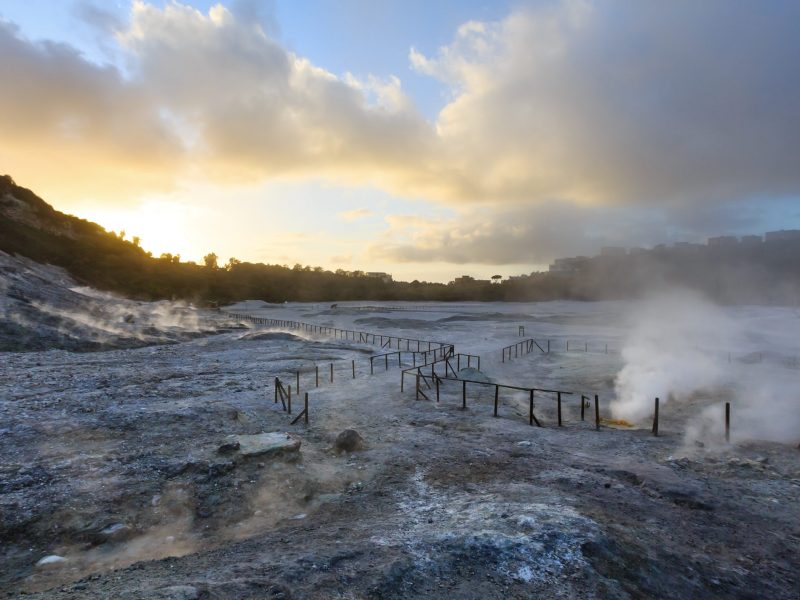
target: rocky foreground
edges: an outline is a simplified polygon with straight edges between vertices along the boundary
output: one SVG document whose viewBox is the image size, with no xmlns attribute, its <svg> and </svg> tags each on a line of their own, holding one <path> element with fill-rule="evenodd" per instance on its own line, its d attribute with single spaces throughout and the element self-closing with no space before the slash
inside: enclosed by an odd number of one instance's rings
<svg viewBox="0 0 800 600">
<path fill-rule="evenodd" d="M 565 427 L 556 427 L 553 406 L 541 400 L 536 409 L 545 428 L 528 427 L 525 403 L 512 397 L 503 400 L 500 419 L 491 417 L 491 396 L 476 394 L 461 411 L 459 389 L 443 389 L 441 403 L 414 400 L 413 393 L 400 394 L 396 369 L 369 377 L 367 358 L 376 349 L 333 339 L 303 339 L 286 333 L 253 335 L 232 332 L 166 345 L 83 354 L 62 351 L 6 353 L 0 363 L 0 587 L 7 595 L 49 598 L 597 598 L 797 598 L 800 563 L 800 452 L 791 445 L 757 443 L 685 448 L 683 433 L 695 409 L 664 407 L 659 438 L 642 429 L 603 427 L 580 421 L 576 404 L 565 407 Z M 301 392 L 310 391 L 310 423 L 293 425 L 274 399 L 271 379 L 279 374 L 288 385 L 296 369 L 303 369 Z M 313 365 L 335 364 L 335 381 L 313 388 Z M 512 366 L 485 362 L 488 377 L 510 378 Z M 357 362 L 357 377 L 351 379 L 351 359 Z"/>
</svg>

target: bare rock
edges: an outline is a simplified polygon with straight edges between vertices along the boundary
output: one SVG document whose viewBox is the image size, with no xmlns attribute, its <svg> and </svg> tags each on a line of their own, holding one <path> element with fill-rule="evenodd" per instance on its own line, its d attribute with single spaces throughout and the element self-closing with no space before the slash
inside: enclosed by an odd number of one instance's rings
<svg viewBox="0 0 800 600">
<path fill-rule="evenodd" d="M 352 452 L 364 449 L 364 440 L 356 430 L 348 429 L 340 433 L 337 437 L 334 443 L 334 448 L 337 453 L 346 452 Z"/>
<path fill-rule="evenodd" d="M 239 450 L 240 448 L 240 444 L 238 440 L 232 439 L 226 439 L 218 448 L 217 453 L 225 455 L 230 454 Z"/>
<path fill-rule="evenodd" d="M 271 432 L 252 435 L 231 435 L 226 438 L 223 446 L 238 446 L 236 451 L 243 458 L 268 455 L 277 455 L 285 453 L 294 453 L 299 451 L 301 444 L 301 440 L 290 434 L 278 432 Z"/>
<path fill-rule="evenodd" d="M 36 564 L 37 567 L 45 569 L 47 568 L 58 567 L 64 564 L 67 560 L 65 557 L 57 555 L 49 555 L 40 559 Z"/>
<path fill-rule="evenodd" d="M 133 528 L 129 525 L 121 522 L 117 522 L 108 525 L 98 532 L 95 538 L 96 543 L 104 543 L 109 542 L 113 543 L 126 540 L 133 536 L 134 532 Z"/>
</svg>

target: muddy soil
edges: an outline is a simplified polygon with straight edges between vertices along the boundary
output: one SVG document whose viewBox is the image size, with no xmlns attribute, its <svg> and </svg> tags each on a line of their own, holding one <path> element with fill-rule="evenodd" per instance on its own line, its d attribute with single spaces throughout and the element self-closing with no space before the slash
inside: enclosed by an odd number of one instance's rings
<svg viewBox="0 0 800 600">
<path fill-rule="evenodd" d="M 644 428 L 614 427 L 581 420 L 577 395 L 564 402 L 564 427 L 558 427 L 553 399 L 537 398 L 536 413 L 544 427 L 528 426 L 526 398 L 511 394 L 501 397 L 500 417 L 492 417 L 493 392 L 471 389 L 463 411 L 460 385 L 443 386 L 440 401 L 415 400 L 413 388 L 400 393 L 397 367 L 370 376 L 368 356 L 381 350 L 338 340 L 233 332 L 169 345 L 83 354 L 63 351 L 4 353 L 0 365 L 0 587 L 9 597 L 68 598 L 688 598 L 797 598 L 800 587 L 800 451 L 791 445 L 756 442 L 685 444 L 686 424 L 714 398 L 663 407 L 658 438 Z M 485 377 L 518 384 L 550 373 L 549 386 L 571 381 L 582 391 L 607 396 L 617 358 L 607 355 L 548 357 L 533 355 L 504 364 L 497 358 L 483 360 Z M 285 431 L 302 441 L 299 452 L 249 457 L 219 450 L 227 435 Z M 353 428 L 364 438 L 365 449 L 348 454 L 333 451 L 337 434 Z M 275 376 L 294 388 L 293 416 L 273 401 Z M 289 425 L 309 391 L 310 424 Z M 435 337 L 447 338 L 447 328 L 440 322 Z M 594 367 L 582 370 L 578 362 L 592 359 Z M 302 372 L 298 397 L 295 372 Z"/>
</svg>

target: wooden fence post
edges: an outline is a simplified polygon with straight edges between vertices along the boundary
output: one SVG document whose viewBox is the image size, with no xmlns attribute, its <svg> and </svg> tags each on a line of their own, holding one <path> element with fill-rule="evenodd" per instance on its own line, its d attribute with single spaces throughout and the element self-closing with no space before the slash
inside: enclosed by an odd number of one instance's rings
<svg viewBox="0 0 800 600">
<path fill-rule="evenodd" d="M 726 442 L 730 442 L 730 402 L 725 402 L 725 438 Z"/>
<path fill-rule="evenodd" d="M 596 430 L 600 430 L 600 420 L 599 403 L 599 399 L 597 394 L 595 394 L 595 416 Z"/>
<path fill-rule="evenodd" d="M 561 395 L 561 391 L 557 392 L 557 406 L 558 422 L 558 426 L 562 426 L 562 410 Z"/>
<path fill-rule="evenodd" d="M 652 428 L 652 432 L 654 436 L 658 436 L 659 420 L 659 398 L 656 396 L 654 404 L 654 415 Z"/>
</svg>

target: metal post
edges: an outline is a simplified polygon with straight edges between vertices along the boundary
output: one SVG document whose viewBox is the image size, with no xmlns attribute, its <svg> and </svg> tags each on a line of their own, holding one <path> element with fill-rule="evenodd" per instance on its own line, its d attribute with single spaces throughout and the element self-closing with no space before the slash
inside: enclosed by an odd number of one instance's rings
<svg viewBox="0 0 800 600">
<path fill-rule="evenodd" d="M 291 406 L 291 402 L 292 390 L 291 385 L 288 385 L 287 388 L 288 395 L 287 396 L 287 413 L 290 414 L 292 413 Z"/>
<path fill-rule="evenodd" d="M 477 356 L 477 370 L 480 371 L 480 356 Z"/>
<path fill-rule="evenodd" d="M 354 358 L 351 362 L 352 366 L 352 376 L 354 380 L 356 375 L 355 370 L 355 363 Z"/>
<path fill-rule="evenodd" d="M 436 398 L 437 404 L 440 400 L 440 379 L 437 377 L 435 377 L 436 393 Z"/>
<path fill-rule="evenodd" d="M 385 370 L 388 370 L 388 354 L 384 355 L 385 359 Z"/>
<path fill-rule="evenodd" d="M 585 409 L 585 396 L 581 395 L 581 421 L 584 421 Z"/>
<path fill-rule="evenodd" d="M 416 378 L 416 391 L 415 400 L 419 400 L 420 379 L 420 375 L 417 371 Z"/>
<path fill-rule="evenodd" d="M 370 357 L 370 374 L 373 375 L 374 373 L 374 365 L 373 361 L 374 357 Z"/>
<path fill-rule="evenodd" d="M 333 363 L 330 363 L 330 382 L 333 383 L 333 374 L 334 370 Z"/>
<path fill-rule="evenodd" d="M 659 398 L 656 396 L 654 406 L 654 416 L 652 428 L 652 432 L 654 436 L 658 436 L 659 418 Z"/>
<path fill-rule="evenodd" d="M 547 343 L 547 353 L 550 353 L 550 341 L 548 338 Z"/>
<path fill-rule="evenodd" d="M 461 355 L 460 353 L 457 357 L 457 364 L 458 370 L 460 373 L 461 367 Z"/>
<path fill-rule="evenodd" d="M 315 385 L 318 389 L 319 385 L 319 366 L 317 365 L 315 365 Z"/>
<path fill-rule="evenodd" d="M 499 392 L 499 385 L 495 386 L 494 408 L 494 417 L 497 417 L 498 415 Z"/>
<path fill-rule="evenodd" d="M 466 409 L 466 380 L 462 380 L 462 409 Z"/>
<path fill-rule="evenodd" d="M 398 367 L 400 367 L 402 366 L 401 359 L 401 353 L 402 352 L 398 351 Z"/>
<path fill-rule="evenodd" d="M 300 386 L 300 375 L 298 370 L 296 373 L 296 389 L 299 394 Z"/>
<path fill-rule="evenodd" d="M 304 414 L 305 412 L 304 420 L 307 425 L 309 423 L 309 419 L 308 396 L 308 392 L 305 392 L 304 401 Z"/>
<path fill-rule="evenodd" d="M 274 403 L 277 404 L 278 400 L 278 379 L 276 376 L 274 384 Z"/>
</svg>

